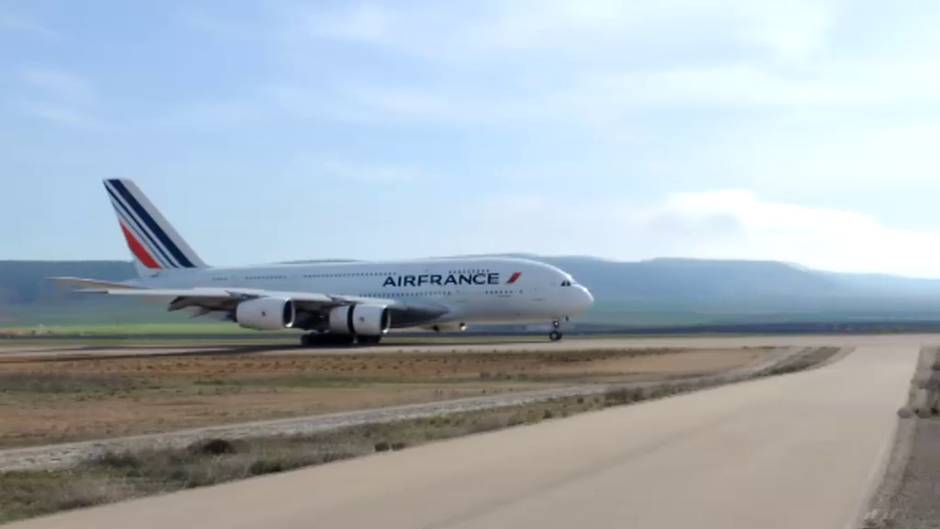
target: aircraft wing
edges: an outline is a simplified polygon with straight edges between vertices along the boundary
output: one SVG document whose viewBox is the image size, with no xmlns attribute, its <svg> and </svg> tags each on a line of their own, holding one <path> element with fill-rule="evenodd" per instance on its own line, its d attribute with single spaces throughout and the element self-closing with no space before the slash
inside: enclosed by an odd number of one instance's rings
<svg viewBox="0 0 940 529">
<path fill-rule="evenodd" d="M 157 299 L 166 298 L 173 299 L 168 308 L 170 311 L 190 307 L 204 307 L 216 310 L 224 308 L 233 308 L 241 301 L 265 297 L 287 298 L 292 300 L 299 309 L 312 310 L 365 302 L 364 298 L 317 293 L 280 291 L 243 288 L 211 288 L 205 287 L 183 288 L 130 288 L 126 286 L 110 287 L 97 287 L 91 286 L 78 290 L 85 293 L 97 293 L 120 296 Z M 398 304 L 393 300 L 384 300 L 369 298 L 368 302 L 390 304 Z"/>
<path fill-rule="evenodd" d="M 138 285 L 78 278 L 51 278 L 59 283 L 80 287 L 77 292 L 124 296 L 168 302 L 167 310 L 195 309 L 197 316 L 215 312 L 225 313 L 233 320 L 236 306 L 243 301 L 266 297 L 285 298 L 293 301 L 298 312 L 306 313 L 312 316 L 323 316 L 333 307 L 365 303 L 386 305 L 399 316 L 398 320 L 417 321 L 430 321 L 448 312 L 445 307 L 430 303 L 421 303 L 407 304 L 391 299 L 373 298 L 336 294 L 266 290 L 262 289 L 213 287 L 175 288 L 146 288 Z"/>
<path fill-rule="evenodd" d="M 114 282 L 72 277 L 54 277 L 50 279 L 64 285 L 78 287 L 78 292 L 149 298 L 178 298 L 211 300 L 217 302 L 231 301 L 235 304 L 241 301 L 262 297 L 276 297 L 289 298 L 299 305 L 314 307 L 322 305 L 335 306 L 365 302 L 365 298 L 360 298 L 353 296 L 331 295 L 318 293 L 278 291 L 246 288 L 205 287 L 183 288 L 147 288 L 131 283 Z M 395 300 L 377 300 L 369 297 L 370 302 L 382 302 L 386 304 L 394 304 Z"/>
<path fill-rule="evenodd" d="M 79 287 L 83 289 L 106 289 L 110 288 L 121 289 L 126 289 L 141 288 L 130 282 L 120 282 L 108 281 L 75 277 L 52 277 L 48 279 L 63 285 L 73 287 Z"/>
</svg>

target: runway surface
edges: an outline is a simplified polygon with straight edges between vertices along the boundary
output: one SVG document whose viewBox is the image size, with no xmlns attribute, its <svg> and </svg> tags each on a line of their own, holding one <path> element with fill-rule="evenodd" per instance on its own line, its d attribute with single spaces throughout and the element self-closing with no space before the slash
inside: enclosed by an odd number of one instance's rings
<svg viewBox="0 0 940 529">
<path fill-rule="evenodd" d="M 353 527 L 412 528 L 626 527 L 687 528 L 845 528 L 855 520 L 887 456 L 896 421 L 895 411 L 903 402 L 919 350 L 918 337 L 841 339 L 841 343 L 862 344 L 847 358 L 817 370 L 733 385 L 633 406 L 628 406 L 319 467 L 32 520 L 10 526 L 22 528 L 186 527 L 198 524 L 202 528 L 332 528 Z"/>
<path fill-rule="evenodd" d="M 464 337 L 453 343 L 434 343 L 424 339 L 408 340 L 402 339 L 374 346 L 304 348 L 294 344 L 234 343 L 223 345 L 197 340 L 177 340 L 161 345 L 135 345 L 132 340 L 120 341 L 113 344 L 82 345 L 64 340 L 50 340 L 39 344 L 22 341 L 11 343 L 0 342 L 0 359 L 33 358 L 45 356 L 58 358 L 81 357 L 126 357 L 156 355 L 178 356 L 216 354 L 332 355 L 423 353 L 460 353 L 545 352 L 567 350 L 613 350 L 655 348 L 719 348 L 796 346 L 807 347 L 831 346 L 846 347 L 865 345 L 884 345 L 940 343 L 940 334 L 880 334 L 870 335 L 822 334 L 802 335 L 786 334 L 781 335 L 730 335 L 594 336 L 570 336 L 559 342 L 550 342 L 547 338 L 533 337 L 526 341 L 501 341 L 499 336 Z"/>
</svg>

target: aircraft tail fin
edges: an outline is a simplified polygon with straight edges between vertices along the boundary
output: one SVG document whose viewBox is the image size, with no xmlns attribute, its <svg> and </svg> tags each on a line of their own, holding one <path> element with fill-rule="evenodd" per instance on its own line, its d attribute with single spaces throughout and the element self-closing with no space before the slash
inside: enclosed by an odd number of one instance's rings
<svg viewBox="0 0 940 529">
<path fill-rule="evenodd" d="M 133 181 L 126 179 L 109 179 L 104 181 L 104 186 L 115 209 L 122 232 L 141 275 L 152 275 L 160 270 L 206 268 L 206 265 L 136 185 Z"/>
</svg>

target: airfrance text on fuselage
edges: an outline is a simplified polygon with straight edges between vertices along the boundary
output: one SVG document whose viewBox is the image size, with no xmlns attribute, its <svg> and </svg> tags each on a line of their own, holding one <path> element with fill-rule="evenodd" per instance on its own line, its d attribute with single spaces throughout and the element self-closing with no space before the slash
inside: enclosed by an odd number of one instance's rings
<svg viewBox="0 0 940 529">
<path fill-rule="evenodd" d="M 398 287 L 432 285 L 444 286 L 449 285 L 496 285 L 500 284 L 499 277 L 499 273 L 477 273 L 475 274 L 450 274 L 446 275 L 436 274 L 405 275 L 393 276 L 387 276 L 383 283 L 383 287 Z"/>
</svg>

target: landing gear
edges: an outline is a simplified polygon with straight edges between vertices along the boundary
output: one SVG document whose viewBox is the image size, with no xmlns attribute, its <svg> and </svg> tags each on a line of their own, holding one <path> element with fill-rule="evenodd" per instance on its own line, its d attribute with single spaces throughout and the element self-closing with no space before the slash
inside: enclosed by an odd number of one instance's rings
<svg viewBox="0 0 940 529">
<path fill-rule="evenodd" d="M 343 334 L 324 332 L 320 333 L 312 332 L 301 336 L 301 347 L 349 346 L 354 344 L 363 345 L 375 345 L 380 343 L 381 335 L 371 336 Z"/>
<path fill-rule="evenodd" d="M 333 346 L 338 346 L 351 345 L 354 341 L 354 337 L 351 335 L 327 333 L 309 333 L 301 336 L 301 347 Z"/>
<path fill-rule="evenodd" d="M 555 319 L 552 323 L 553 330 L 549 333 L 549 338 L 552 342 L 561 340 L 563 336 L 559 329 L 560 329 L 560 321 Z"/>
<path fill-rule="evenodd" d="M 356 338 L 358 345 L 376 345 L 380 343 L 381 339 L 381 335 L 369 336 L 361 336 L 361 335 Z"/>
</svg>

